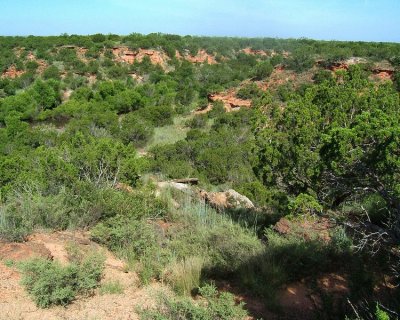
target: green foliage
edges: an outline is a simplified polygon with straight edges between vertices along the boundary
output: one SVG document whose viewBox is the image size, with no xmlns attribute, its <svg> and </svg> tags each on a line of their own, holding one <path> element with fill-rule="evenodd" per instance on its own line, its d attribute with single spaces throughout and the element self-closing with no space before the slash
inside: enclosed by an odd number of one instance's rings
<svg viewBox="0 0 400 320">
<path fill-rule="evenodd" d="M 107 294 L 122 294 L 124 291 L 122 284 L 118 281 L 109 281 L 111 282 L 106 282 L 100 285 L 100 294 L 104 295 Z"/>
<path fill-rule="evenodd" d="M 216 320 L 234 320 L 245 319 L 248 313 L 243 309 L 244 305 L 243 303 L 236 305 L 232 294 L 226 292 L 219 294 L 213 285 L 207 285 L 199 289 L 202 299 L 195 303 L 186 298 L 172 298 L 165 295 L 160 295 L 157 308 L 153 309 L 146 309 L 141 311 L 141 319 L 171 319 Z"/>
<path fill-rule="evenodd" d="M 22 263 L 19 267 L 23 274 L 22 283 L 35 302 L 38 307 L 47 308 L 53 305 L 67 305 L 73 301 L 78 294 L 88 294 L 99 285 L 102 273 L 104 261 L 103 257 L 99 255 L 89 255 L 78 264 L 71 264 L 67 266 L 62 266 L 57 262 L 41 259 L 35 259 Z"/>
<path fill-rule="evenodd" d="M 329 82 L 333 81 L 333 79 L 332 72 L 328 70 L 320 70 L 314 74 L 313 81 L 314 79 L 315 83 L 320 84 L 324 82 L 324 81 L 328 81 Z"/>
<path fill-rule="evenodd" d="M 251 83 L 239 89 L 236 95 L 238 97 L 242 99 L 252 99 L 261 96 L 262 92 L 262 91 L 255 83 Z"/>
<path fill-rule="evenodd" d="M 120 135 L 122 140 L 126 143 L 132 142 L 136 147 L 142 147 L 150 140 L 153 135 L 154 129 L 152 123 L 145 120 L 136 114 L 134 113 L 130 113 L 123 118 L 122 118 L 120 130 Z"/>
<path fill-rule="evenodd" d="M 167 266 L 164 271 L 162 276 L 162 280 L 169 284 L 173 288 L 177 294 L 182 295 L 189 295 L 193 292 L 200 287 L 202 271 L 204 264 L 203 258 L 199 257 L 185 257 L 183 261 L 174 262 Z"/>
<path fill-rule="evenodd" d="M 398 147 L 397 134 L 399 124 L 396 115 L 400 99 L 390 86 L 384 85 L 374 89 L 363 76 L 360 68 L 356 67 L 344 75 L 345 82 L 325 82 L 307 89 L 303 97 L 294 95 L 283 112 L 275 114 L 269 122 L 269 126 L 257 134 L 257 138 L 260 143 L 259 172 L 267 186 L 276 186 L 279 181 L 284 181 L 283 190 L 296 196 L 302 193 L 313 194 L 316 199 L 323 199 L 325 206 L 334 208 L 345 200 L 359 197 L 379 189 L 384 201 L 395 208 L 398 200 L 396 185 L 393 178 L 399 175 L 398 157 L 394 151 Z M 380 99 L 384 100 L 385 104 L 379 103 Z M 386 191 L 393 195 L 388 197 Z"/>
<path fill-rule="evenodd" d="M 99 34 L 95 34 L 91 36 L 92 41 L 96 43 L 100 43 L 105 41 L 106 40 L 106 36 L 102 34 L 97 33 Z"/>
<path fill-rule="evenodd" d="M 159 171 L 173 178 L 180 178 L 192 172 L 200 172 L 205 179 L 211 183 L 216 184 L 226 183 L 239 184 L 251 181 L 255 177 L 250 165 L 251 161 L 251 150 L 253 146 L 253 138 L 250 133 L 249 123 L 251 118 L 251 112 L 244 111 L 231 114 L 224 114 L 215 119 L 213 127 L 209 133 L 205 133 L 198 131 L 189 132 L 185 141 L 179 141 L 172 146 L 161 146 L 156 148 L 152 151 L 154 155 L 153 164 L 153 170 Z"/>
<path fill-rule="evenodd" d="M 262 61 L 264 62 L 259 62 L 255 67 L 254 73 L 254 77 L 258 80 L 262 80 L 268 77 L 272 74 L 273 68 L 273 66 L 270 61 Z"/>
<path fill-rule="evenodd" d="M 313 57 L 313 53 L 312 48 L 308 47 L 302 47 L 304 48 L 299 48 L 294 51 L 287 61 L 288 66 L 289 68 L 294 70 L 299 73 L 305 71 L 309 69 L 313 66 L 315 60 Z"/>
<path fill-rule="evenodd" d="M 56 66 L 52 65 L 45 70 L 43 74 L 43 79 L 48 80 L 52 79 L 55 80 L 60 80 L 60 72 L 58 68 Z"/>
<path fill-rule="evenodd" d="M 398 90 L 396 91 L 400 91 L 400 72 L 396 72 L 394 76 L 393 83 L 395 87 Z"/>
<path fill-rule="evenodd" d="M 302 193 L 296 197 L 293 202 L 288 205 L 289 210 L 292 215 L 309 215 L 321 213 L 323 208 L 322 207 L 315 198 L 307 194 Z"/>
<path fill-rule="evenodd" d="M 276 291 L 287 282 L 315 276 L 318 272 L 342 271 L 348 275 L 352 299 L 364 299 L 376 283 L 376 274 L 387 274 L 396 268 L 391 265 L 393 258 L 381 252 L 373 257 L 351 250 L 357 238 L 341 227 L 330 231 L 330 243 L 321 242 L 317 235 L 300 236 L 301 232 L 282 236 L 270 230 L 261 232 L 289 212 L 291 224 L 323 213 L 330 219 L 342 222 L 360 220 L 362 225 L 383 229 L 388 238 L 385 247 L 399 236 L 399 94 L 399 75 L 396 71 L 392 83 L 371 83 L 368 78 L 371 65 L 351 66 L 348 71 L 335 72 L 320 70 L 313 76 L 314 82 L 307 83 L 316 59 L 328 64 L 352 57 L 365 57 L 368 62 L 386 60 L 398 66 L 398 44 L 276 39 L 209 38 L 158 34 L 120 36 L 95 34 L 90 36 L 64 35 L 56 37 L 0 37 L 0 71 L 6 70 L 12 65 L 27 72 L 16 79 L 0 78 L 0 240 L 22 241 L 36 229 L 92 228 L 92 238 L 124 257 L 138 273 L 143 283 L 162 278 L 180 293 L 192 293 L 204 278 L 227 277 L 274 305 Z M 147 175 L 159 179 L 199 177 L 201 188 L 216 190 L 232 188 L 246 195 L 263 209 L 251 210 L 228 210 L 218 213 L 202 202 L 172 191 L 160 201 L 154 199 L 154 189 L 137 189 L 147 180 L 139 176 L 146 170 Z M 156 315 L 160 318 L 192 317 L 205 319 L 235 318 L 212 310 L 217 295 L 207 302 L 208 288 L 196 305 L 185 299 L 169 300 Z M 214 102 L 212 111 L 202 116 L 193 116 L 192 109 L 209 104 L 209 94 L 220 92 L 239 87 L 237 97 L 254 101 L 252 110 L 225 113 L 222 102 Z M 149 48 L 165 51 L 171 58 L 166 69 L 152 63 L 148 57 L 131 65 L 117 62 L 111 48 L 115 46 L 127 46 L 132 49 Z M 262 92 L 253 81 L 267 79 L 278 63 L 303 74 L 267 93 Z M 175 52 L 197 54 L 202 48 L 217 58 L 218 64 L 193 64 L 175 57 Z M 55 297 L 41 299 L 48 304 L 69 302 L 78 291 L 74 289 L 63 290 L 57 287 Z M 79 255 L 71 253 L 76 267 L 65 269 L 52 266 L 59 282 L 80 268 Z M 270 58 L 245 54 L 242 49 L 249 47 L 279 53 Z M 41 76 L 38 62 L 26 60 L 28 52 L 45 61 L 48 67 Z M 88 48 L 84 61 L 78 59 L 76 47 Z M 148 150 L 148 156 L 140 158 L 133 146 Z M 118 284 L 103 285 L 106 292 L 119 291 Z M 172 225 L 165 230 L 161 227 L 160 216 Z M 217 307 L 230 309 L 229 298 Z M 14 50 L 21 47 L 27 48 L 17 57 Z M 40 295 L 46 290 L 39 286 Z"/>
<path fill-rule="evenodd" d="M 163 126 L 168 125 L 173 123 L 173 118 L 172 118 L 174 113 L 173 108 L 169 106 L 149 106 L 149 107 L 139 110 L 138 113 L 143 119 L 147 120 L 155 126 Z"/>
<path fill-rule="evenodd" d="M 389 314 L 381 309 L 380 308 L 378 304 L 377 303 L 375 315 L 377 320 L 390 320 Z"/>
</svg>

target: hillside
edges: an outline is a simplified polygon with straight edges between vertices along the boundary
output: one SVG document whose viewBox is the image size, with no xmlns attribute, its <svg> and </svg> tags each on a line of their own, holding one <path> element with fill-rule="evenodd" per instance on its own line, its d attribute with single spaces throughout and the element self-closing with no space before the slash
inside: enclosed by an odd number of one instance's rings
<svg viewBox="0 0 400 320">
<path fill-rule="evenodd" d="M 400 307 L 399 277 L 400 255 L 400 44 L 384 43 L 321 41 L 298 39 L 193 37 L 159 34 L 123 36 L 97 34 L 89 36 L 65 35 L 54 37 L 0 37 L 0 310 L 0 319 L 320 319 L 398 319 Z"/>
</svg>

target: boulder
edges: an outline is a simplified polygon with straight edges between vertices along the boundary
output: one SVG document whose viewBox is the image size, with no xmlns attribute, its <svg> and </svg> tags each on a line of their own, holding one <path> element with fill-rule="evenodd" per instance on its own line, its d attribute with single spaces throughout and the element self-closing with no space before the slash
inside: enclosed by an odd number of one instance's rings
<svg viewBox="0 0 400 320">
<path fill-rule="evenodd" d="M 205 190 L 200 191 L 200 196 L 213 207 L 220 210 L 227 209 L 238 209 L 242 208 L 247 209 L 254 209 L 255 207 L 251 200 L 245 196 L 232 189 L 222 192 L 209 192 L 203 191 Z"/>
</svg>

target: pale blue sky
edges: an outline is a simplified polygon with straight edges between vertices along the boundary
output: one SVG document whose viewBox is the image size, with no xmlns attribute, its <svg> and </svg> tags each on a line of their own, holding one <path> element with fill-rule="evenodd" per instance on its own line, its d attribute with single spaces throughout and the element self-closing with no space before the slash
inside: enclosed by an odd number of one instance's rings
<svg viewBox="0 0 400 320">
<path fill-rule="evenodd" d="M 16 0 L 0 0 L 1 15 L 0 35 L 58 35 L 62 33 L 75 34 L 111 33 L 128 34 L 133 32 L 148 33 L 155 32 L 198 35 L 216 35 L 258 37 L 304 37 L 318 39 L 389 41 L 400 42 L 400 0 L 195 0 Z"/>
</svg>

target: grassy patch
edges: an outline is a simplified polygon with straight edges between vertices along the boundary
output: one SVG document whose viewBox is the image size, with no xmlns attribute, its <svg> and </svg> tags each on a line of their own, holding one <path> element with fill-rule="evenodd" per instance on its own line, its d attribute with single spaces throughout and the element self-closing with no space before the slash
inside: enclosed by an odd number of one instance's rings
<svg viewBox="0 0 400 320">
<path fill-rule="evenodd" d="M 7 267 L 11 268 L 15 266 L 15 261 L 8 259 L 4 260 L 3 261 L 4 265 Z"/>
<path fill-rule="evenodd" d="M 100 288 L 100 294 L 104 295 L 105 294 L 122 294 L 124 291 L 122 284 L 118 281 L 110 281 L 102 284 Z"/>
<path fill-rule="evenodd" d="M 189 295 L 196 289 L 200 286 L 202 271 L 204 264 L 204 259 L 201 257 L 189 257 L 180 261 L 171 263 L 165 270 L 163 276 L 163 280 L 167 282 L 178 294 L 183 295 Z"/>
<path fill-rule="evenodd" d="M 174 124 L 161 127 L 156 127 L 154 130 L 154 135 L 152 139 L 148 145 L 147 145 L 146 149 L 150 149 L 155 146 L 170 144 L 173 144 L 178 141 L 186 139 L 186 135 L 190 128 L 186 127 L 185 123 L 186 123 L 188 119 L 191 119 L 191 115 L 184 117 L 174 117 Z"/>
</svg>

